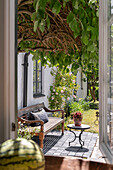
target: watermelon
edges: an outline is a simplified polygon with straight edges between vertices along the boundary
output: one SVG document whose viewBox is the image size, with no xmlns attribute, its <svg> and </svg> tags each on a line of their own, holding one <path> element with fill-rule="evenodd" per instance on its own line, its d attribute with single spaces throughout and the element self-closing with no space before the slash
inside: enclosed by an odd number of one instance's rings
<svg viewBox="0 0 113 170">
<path fill-rule="evenodd" d="M 45 161 L 44 156 L 40 148 L 34 141 L 25 139 L 23 138 L 19 138 L 15 139 L 10 139 L 6 141 L 0 145 L 0 170 L 35 170 L 33 169 L 40 170 L 44 170 L 45 168 Z"/>
</svg>

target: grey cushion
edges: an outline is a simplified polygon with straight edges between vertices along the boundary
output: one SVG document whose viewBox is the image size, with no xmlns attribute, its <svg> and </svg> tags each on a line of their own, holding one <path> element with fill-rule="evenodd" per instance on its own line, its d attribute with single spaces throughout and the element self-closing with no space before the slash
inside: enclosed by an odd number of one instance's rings
<svg viewBox="0 0 113 170">
<path fill-rule="evenodd" d="M 48 122 L 48 116 L 44 109 L 42 109 L 42 110 L 31 114 L 35 115 L 34 116 L 34 117 L 36 121 L 38 117 L 38 121 L 39 119 L 44 121 L 44 123 Z"/>
<path fill-rule="evenodd" d="M 34 116 L 35 113 L 30 112 L 28 115 L 28 120 L 40 120 L 40 118 L 36 115 Z M 33 127 L 40 125 L 39 124 L 41 123 L 36 122 L 38 123 L 36 123 L 28 124 Z"/>
<path fill-rule="evenodd" d="M 44 121 L 44 123 L 48 122 L 48 116 L 44 109 L 40 110 L 42 111 L 34 112 L 30 112 L 28 115 L 28 120 L 40 120 Z M 29 125 L 33 127 L 40 125 L 40 123 L 38 122 L 37 123 L 33 123 Z"/>
</svg>

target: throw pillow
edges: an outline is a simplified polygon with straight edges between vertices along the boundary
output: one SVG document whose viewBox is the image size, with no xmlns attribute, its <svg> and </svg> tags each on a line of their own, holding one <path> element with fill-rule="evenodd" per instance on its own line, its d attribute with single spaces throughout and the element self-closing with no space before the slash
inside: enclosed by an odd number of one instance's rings
<svg viewBox="0 0 113 170">
<path fill-rule="evenodd" d="M 39 116 L 38 115 L 34 115 L 35 113 L 30 112 L 28 116 L 28 120 L 40 120 Z M 39 124 L 41 123 L 36 122 L 38 123 L 33 123 L 29 125 L 33 127 L 40 125 Z"/>
<path fill-rule="evenodd" d="M 44 109 L 42 109 L 42 110 L 36 113 L 31 113 L 35 116 L 33 117 L 37 117 L 37 115 L 40 119 L 41 120 L 45 121 L 44 122 L 44 123 L 48 122 L 48 116 Z"/>
</svg>

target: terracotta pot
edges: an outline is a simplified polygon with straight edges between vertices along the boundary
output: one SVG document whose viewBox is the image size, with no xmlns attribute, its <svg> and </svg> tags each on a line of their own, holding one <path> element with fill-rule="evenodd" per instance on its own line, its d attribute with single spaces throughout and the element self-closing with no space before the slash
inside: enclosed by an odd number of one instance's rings
<svg viewBox="0 0 113 170">
<path fill-rule="evenodd" d="M 79 119 L 75 118 L 77 119 L 74 119 L 74 122 L 75 126 L 81 126 L 81 124 L 82 120 L 78 118 Z"/>
</svg>

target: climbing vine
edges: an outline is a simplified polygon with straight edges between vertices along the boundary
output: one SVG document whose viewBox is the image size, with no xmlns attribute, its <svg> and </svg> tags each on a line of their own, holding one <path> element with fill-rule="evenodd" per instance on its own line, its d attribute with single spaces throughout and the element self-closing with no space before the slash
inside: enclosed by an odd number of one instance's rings
<svg viewBox="0 0 113 170">
<path fill-rule="evenodd" d="M 73 71 L 80 67 L 85 74 L 88 79 L 90 89 L 97 89 L 95 87 L 98 83 L 98 7 L 98 0 L 18 0 L 18 51 L 22 52 L 23 51 L 30 51 L 34 55 L 33 59 L 41 60 L 42 65 L 57 66 L 61 69 L 65 69 L 69 71 L 67 67 L 71 64 L 71 71 Z"/>
</svg>

